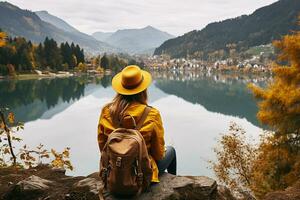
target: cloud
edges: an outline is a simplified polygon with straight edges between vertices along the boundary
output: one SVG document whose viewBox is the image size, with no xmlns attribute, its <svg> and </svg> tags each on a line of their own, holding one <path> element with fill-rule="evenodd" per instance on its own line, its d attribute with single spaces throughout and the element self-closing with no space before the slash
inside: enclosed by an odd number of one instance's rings
<svg viewBox="0 0 300 200">
<path fill-rule="evenodd" d="M 195 29 L 201 29 L 206 25 L 211 22 L 223 20 L 229 18 L 236 17 L 243 14 L 250 14 L 256 9 L 274 2 L 277 0 L 135 0 L 89 0 L 87 1 L 77 0 L 11 0 L 9 2 L 14 4 L 22 8 L 35 11 L 40 10 L 46 10 L 50 13 L 63 19 L 78 29 L 83 32 L 90 33 L 97 31 L 116 31 L 117 29 L 132 28 L 138 28 L 150 25 L 175 35 L 180 35 Z"/>
</svg>

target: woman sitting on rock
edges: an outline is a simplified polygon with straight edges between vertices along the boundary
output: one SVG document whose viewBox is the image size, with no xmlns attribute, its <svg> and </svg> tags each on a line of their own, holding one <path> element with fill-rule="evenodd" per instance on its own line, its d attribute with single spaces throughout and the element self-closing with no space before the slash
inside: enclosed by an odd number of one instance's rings
<svg viewBox="0 0 300 200">
<path fill-rule="evenodd" d="M 142 70 L 137 66 L 132 65 L 125 68 L 119 73 L 112 78 L 112 87 L 117 93 L 116 97 L 102 109 L 98 127 L 98 139 L 100 150 L 102 156 L 110 134 L 115 130 L 119 128 L 134 129 L 138 129 L 144 141 L 149 157 L 152 170 L 151 178 L 151 182 L 159 182 L 158 175 L 162 173 L 166 170 L 170 173 L 176 175 L 176 155 L 174 147 L 169 146 L 165 148 L 164 135 L 164 130 L 160 114 L 158 110 L 152 107 L 149 107 L 147 103 L 147 89 L 151 83 L 152 79 L 151 74 L 146 71 Z M 102 175 L 105 180 L 106 173 L 109 169 L 121 165 L 122 157 L 117 157 L 116 164 L 109 161 L 108 165 L 111 166 L 104 168 Z M 146 109 L 144 108 L 149 108 L 149 111 L 143 119 L 142 119 Z M 142 124 L 138 127 L 137 123 L 139 120 L 143 120 Z M 101 157 L 101 159 L 110 159 Z M 118 158 L 120 162 L 118 164 Z"/>
</svg>

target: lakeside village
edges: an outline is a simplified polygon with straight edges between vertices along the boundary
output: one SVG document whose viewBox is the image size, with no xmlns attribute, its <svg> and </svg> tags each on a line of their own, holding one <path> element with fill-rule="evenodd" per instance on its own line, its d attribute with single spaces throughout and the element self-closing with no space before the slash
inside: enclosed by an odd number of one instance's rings
<svg viewBox="0 0 300 200">
<path fill-rule="evenodd" d="M 101 76 L 114 73 L 119 71 L 126 66 L 136 64 L 143 68 L 147 68 L 151 71 L 155 71 L 196 72 L 202 71 L 207 72 L 232 72 L 249 74 L 256 73 L 271 73 L 271 63 L 274 58 L 274 49 L 271 44 L 252 47 L 244 52 L 239 52 L 231 49 L 227 58 L 222 50 L 208 54 L 206 58 L 193 57 L 189 55 L 181 58 L 172 58 L 167 54 L 148 56 L 150 55 L 131 55 L 123 53 L 115 54 L 109 54 L 93 55 L 84 52 L 84 49 L 73 43 L 70 44 L 67 42 L 59 44 L 53 39 L 46 38 L 45 41 L 38 44 L 34 44 L 21 37 L 12 38 L 8 37 L 2 45 L 0 49 L 0 80 L 9 77 L 15 77 L 27 79 L 29 78 L 52 77 L 66 77 L 76 75 L 87 74 Z"/>
<path fill-rule="evenodd" d="M 182 74 L 183 79 L 194 79 L 198 77 L 200 72 L 205 72 L 207 76 L 211 76 L 212 73 L 218 72 L 259 73 L 271 73 L 271 71 L 268 63 L 261 62 L 259 56 L 254 56 L 250 59 L 246 59 L 238 62 L 235 66 L 232 57 L 224 60 L 218 60 L 214 62 L 205 61 L 196 59 L 179 58 L 173 59 L 166 55 L 162 55 L 158 56 L 156 55 L 154 56 L 142 57 L 136 56 L 135 58 L 141 62 L 145 67 L 154 72 L 157 71 L 168 71 L 175 72 L 172 74 Z M 49 71 L 43 72 L 35 69 L 35 73 L 40 76 L 45 76 L 62 77 L 69 76 L 78 75 L 85 72 L 85 73 L 98 76 L 105 75 L 110 75 L 113 71 L 110 69 L 105 69 L 99 65 L 94 64 L 90 59 L 80 68 L 84 70 L 81 70 L 72 72 L 64 71 L 58 71 L 57 73 L 47 72 Z M 158 77 L 162 74 L 157 73 Z M 181 79 L 179 75 L 176 77 Z M 215 77 L 218 79 L 219 75 Z"/>
<path fill-rule="evenodd" d="M 164 71 L 173 72 L 171 76 L 174 76 L 182 80 L 187 79 L 194 79 L 200 76 L 199 72 L 205 73 L 206 76 L 214 76 L 217 81 L 220 76 L 217 75 L 215 76 L 215 73 L 220 72 L 228 72 L 247 75 L 252 74 L 265 74 L 269 77 L 272 73 L 271 67 L 272 59 L 270 59 L 270 53 L 261 51 L 253 55 L 249 58 L 245 59 L 239 58 L 228 58 L 223 60 L 217 59 L 214 61 L 208 61 L 200 59 L 186 57 L 188 58 L 172 58 L 168 55 L 156 55 L 150 56 L 136 55 L 130 56 L 131 62 L 128 62 L 128 58 L 120 57 L 118 58 L 125 61 L 123 63 L 136 63 L 148 69 L 154 73 L 158 71 L 157 76 L 165 76 L 171 73 L 164 73 L 162 74 L 159 72 Z M 100 62 L 95 61 L 95 58 L 88 58 L 85 64 L 86 66 L 86 72 L 89 74 L 99 75 L 100 74 L 110 75 L 112 72 L 111 68 L 101 66 L 102 57 L 98 56 L 96 60 L 100 60 Z M 109 55 L 112 56 L 118 57 L 118 55 Z M 261 45 L 263 46 L 270 47 L 267 45 Z"/>
<path fill-rule="evenodd" d="M 151 71 L 167 71 L 174 72 L 173 75 L 176 74 L 179 78 L 178 74 L 182 74 L 184 78 L 183 79 L 197 78 L 199 76 L 199 72 L 205 72 L 209 76 L 214 73 L 218 72 L 222 72 L 251 73 L 266 73 L 271 74 L 270 62 L 262 61 L 261 56 L 253 56 L 252 58 L 243 60 L 241 61 L 237 61 L 231 58 L 228 58 L 224 60 L 208 61 L 192 58 L 193 59 L 185 58 L 171 58 L 167 55 L 141 56 L 133 56 L 136 63 L 140 63 Z M 23 78 L 35 76 L 40 77 L 65 77 L 74 76 L 80 75 L 84 73 L 91 75 L 99 76 L 108 75 L 112 74 L 113 70 L 109 68 L 101 66 L 101 57 L 98 62 L 93 58 L 87 58 L 85 63 L 79 63 L 76 69 L 72 71 L 58 71 L 54 72 L 50 70 L 40 70 L 36 69 L 32 71 L 34 74 L 22 74 Z M 127 63 L 125 60 L 123 64 Z M 218 76 L 215 77 L 218 79 Z"/>
<path fill-rule="evenodd" d="M 62 44 L 61 47 L 62 60 L 58 62 L 47 62 L 43 60 L 35 60 L 26 63 L 35 63 L 32 67 L 26 67 L 23 63 L 5 62 L 0 71 L 0 78 L 1 79 L 8 77 L 16 77 L 23 79 L 50 77 L 62 77 L 77 76 L 83 74 L 98 76 L 109 75 L 119 71 L 126 65 L 136 64 L 153 72 L 157 71 L 159 72 L 164 71 L 173 72 L 173 75 L 184 74 L 184 78 L 189 77 L 194 78 L 198 76 L 199 72 L 203 72 L 207 75 L 221 72 L 227 73 L 227 72 L 239 74 L 272 74 L 270 65 L 273 59 L 270 55 L 274 55 L 271 51 L 265 52 L 261 49 L 270 49 L 268 45 L 263 45 L 256 49 L 256 53 L 246 57 L 240 56 L 231 56 L 228 58 L 222 60 L 217 57 L 213 59 L 204 60 L 197 58 L 190 58 L 190 56 L 186 56 L 185 58 L 172 58 L 167 54 L 151 56 L 147 55 L 109 54 L 97 55 L 85 55 L 79 46 L 71 45 L 70 49 L 75 51 L 69 56 L 64 54 L 64 44 Z M 39 49 L 35 50 L 35 47 L 32 51 L 37 54 Z M 44 46 L 47 44 L 48 40 L 46 38 Z M 41 43 L 39 48 L 42 48 Z M 1 73 L 5 68 L 4 73 Z M 74 53 L 78 54 L 76 57 Z M 68 46 L 67 42 L 65 46 Z"/>
<path fill-rule="evenodd" d="M 144 57 L 143 62 L 146 66 L 154 70 L 158 70 L 181 71 L 205 71 L 209 72 L 216 71 L 231 71 L 246 72 L 261 73 L 259 72 L 267 73 L 271 73 L 270 60 L 263 58 L 263 52 L 261 52 L 261 55 L 256 55 L 251 58 L 242 60 L 237 60 L 232 58 L 228 58 L 223 60 L 210 61 L 206 61 L 199 59 L 191 58 L 193 59 L 185 58 L 176 58 L 172 59 L 167 55 L 157 55 L 149 57 Z"/>
<path fill-rule="evenodd" d="M 154 78 L 158 80 L 160 79 L 165 80 L 178 81 L 182 82 L 191 81 L 196 81 L 202 79 L 208 79 L 213 82 L 216 83 L 222 83 L 231 85 L 237 82 L 247 84 L 252 83 L 258 85 L 273 80 L 271 74 L 267 73 L 244 73 L 234 72 L 232 71 L 228 73 L 223 71 L 220 72 L 216 71 L 173 71 L 175 70 L 170 71 L 162 70 L 164 71 L 158 70 L 152 70 L 151 73 Z"/>
</svg>

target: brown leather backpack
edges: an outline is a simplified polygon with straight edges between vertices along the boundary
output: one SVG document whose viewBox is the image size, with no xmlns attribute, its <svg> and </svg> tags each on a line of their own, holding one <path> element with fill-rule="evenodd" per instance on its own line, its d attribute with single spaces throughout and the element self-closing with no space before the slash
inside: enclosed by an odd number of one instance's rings
<svg viewBox="0 0 300 200">
<path fill-rule="evenodd" d="M 118 196 L 129 196 L 138 195 L 150 185 L 152 173 L 151 165 L 145 142 L 143 137 L 139 131 L 143 124 L 151 108 L 147 106 L 144 111 L 137 125 L 136 124 L 133 117 L 131 117 L 133 120 L 135 125 L 135 129 L 118 128 L 108 135 L 108 138 L 101 155 L 100 166 L 100 176 L 105 189 L 111 194 Z M 100 193 L 100 199 L 102 199 Z"/>
</svg>

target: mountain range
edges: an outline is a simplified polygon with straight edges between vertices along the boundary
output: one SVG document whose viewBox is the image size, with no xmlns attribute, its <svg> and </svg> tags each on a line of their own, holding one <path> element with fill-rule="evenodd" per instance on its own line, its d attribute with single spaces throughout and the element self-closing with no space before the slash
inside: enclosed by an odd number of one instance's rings
<svg viewBox="0 0 300 200">
<path fill-rule="evenodd" d="M 150 26 L 140 29 L 127 29 L 109 33 L 97 32 L 93 34 L 93 36 L 81 32 L 63 20 L 45 11 L 40 11 L 34 12 L 22 9 L 8 2 L 0 2 L 0 29 L 6 31 L 11 37 L 20 36 L 37 43 L 43 42 L 46 37 L 52 38 L 59 43 L 64 42 L 79 44 L 86 52 L 93 53 L 111 52 L 140 53 L 150 52 L 152 54 L 155 48 L 174 36 Z"/>
<path fill-rule="evenodd" d="M 55 39 L 58 43 L 65 42 L 73 43 L 78 44 L 87 51 L 94 53 L 110 51 L 115 51 L 116 49 L 105 43 L 99 41 L 90 36 L 79 31 L 72 27 L 62 20 L 53 16 L 48 13 L 44 11 L 35 13 L 28 10 L 24 10 L 14 5 L 7 2 L 0 2 L 0 28 L 6 32 L 11 36 L 21 36 L 26 38 L 36 43 L 43 42 L 45 39 L 47 37 Z"/>
<path fill-rule="evenodd" d="M 124 52 L 132 54 L 152 54 L 154 51 L 154 55 L 167 54 L 173 57 L 185 57 L 188 55 L 208 59 L 210 54 L 217 52 L 225 52 L 224 54 L 229 55 L 230 48 L 234 47 L 237 51 L 242 52 L 252 47 L 270 43 L 293 30 L 300 30 L 297 24 L 298 16 L 300 13 L 300 5 L 299 0 L 280 0 L 270 5 L 263 7 L 257 10 L 250 15 L 245 15 L 235 18 L 209 24 L 201 30 L 195 30 L 178 37 L 174 38 L 174 36 L 150 26 L 138 29 L 129 29 L 119 30 L 115 32 L 95 32 L 92 36 L 81 32 L 63 20 L 45 11 L 40 11 L 34 12 L 22 9 L 14 5 L 7 2 L 0 2 L 0 28 L 6 32 L 11 36 L 21 36 L 36 43 L 43 42 L 46 37 L 55 39 L 58 43 L 67 41 L 71 43 L 79 44 L 87 52 L 92 53 L 115 52 Z"/>
<path fill-rule="evenodd" d="M 243 51 L 248 49 L 251 47 L 271 43 L 273 40 L 278 39 L 284 35 L 289 33 L 293 30 L 299 30 L 299 26 L 297 25 L 298 17 L 300 13 L 300 4 L 299 0 L 280 0 L 272 4 L 258 9 L 250 15 L 245 15 L 235 18 L 209 24 L 206 27 L 199 31 L 195 30 L 178 37 L 165 41 L 160 47 L 156 48 L 154 53 L 155 55 L 166 54 L 170 55 L 172 57 L 185 57 L 189 55 L 202 58 L 203 59 L 209 59 L 209 54 L 220 50 L 224 50 L 223 52 L 229 52 L 229 46 L 234 47 L 239 51 Z"/>
<path fill-rule="evenodd" d="M 115 32 L 94 32 L 93 37 L 100 41 L 105 42 L 113 46 L 119 47 L 126 52 L 136 54 L 144 53 L 148 53 L 153 54 L 155 48 L 162 44 L 165 41 L 169 39 L 174 37 L 174 36 L 166 32 L 161 31 L 151 26 L 149 26 L 139 29 L 127 29 L 119 30 Z"/>
<path fill-rule="evenodd" d="M 65 21 L 55 16 L 50 14 L 46 11 L 36 11 L 35 13 L 40 19 L 53 25 L 62 30 L 67 31 L 65 32 L 69 32 L 82 33 L 79 31 L 75 28 L 70 25 Z M 88 36 L 89 35 L 83 34 L 86 36 Z"/>
</svg>

